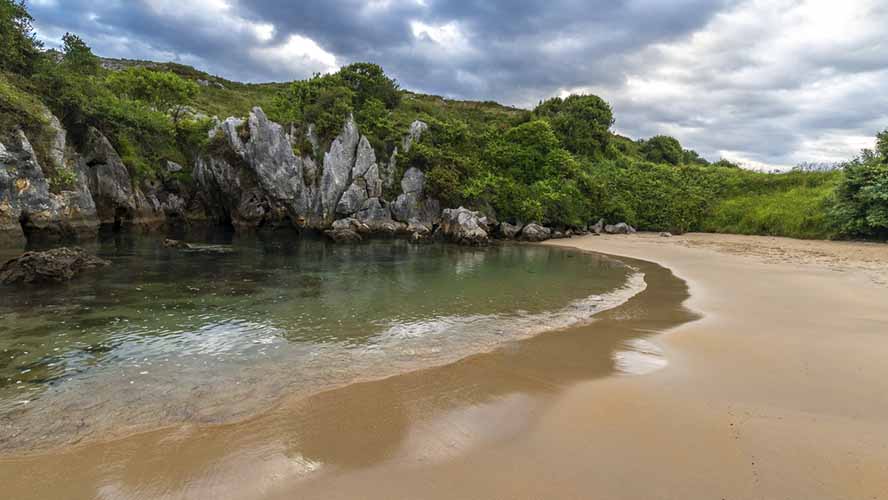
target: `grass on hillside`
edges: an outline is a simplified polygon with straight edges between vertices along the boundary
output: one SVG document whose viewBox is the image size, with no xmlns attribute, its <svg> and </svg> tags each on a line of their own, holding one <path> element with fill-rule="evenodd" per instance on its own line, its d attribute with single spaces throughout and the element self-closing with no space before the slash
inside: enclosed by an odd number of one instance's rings
<svg viewBox="0 0 888 500">
<path fill-rule="evenodd" d="M 842 177 L 842 172 L 794 172 L 779 174 L 744 172 L 734 180 L 730 195 L 717 203 L 703 221 L 702 230 L 710 232 L 783 236 L 807 239 L 826 239 L 836 237 L 836 232 L 828 218 L 828 206 Z"/>
</svg>

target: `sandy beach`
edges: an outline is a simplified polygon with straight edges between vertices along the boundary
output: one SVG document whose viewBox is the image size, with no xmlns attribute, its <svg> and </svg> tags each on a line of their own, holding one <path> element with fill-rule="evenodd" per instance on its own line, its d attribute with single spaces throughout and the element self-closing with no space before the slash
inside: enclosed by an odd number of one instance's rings
<svg viewBox="0 0 888 500">
<path fill-rule="evenodd" d="M 299 401 L 287 401 L 262 416 L 231 425 L 177 427 L 30 456 L 0 457 L 0 482 L 7 498 L 435 498 L 768 499 L 888 499 L 888 245 L 790 240 L 775 238 L 692 234 L 668 238 L 642 234 L 563 239 L 549 243 L 620 256 L 645 272 L 649 288 L 620 307 L 600 314 L 591 325 L 543 335 L 447 366 L 345 387 Z M 621 353 L 640 355 L 642 369 L 636 373 L 620 368 Z M 644 356 L 646 347 L 663 355 Z"/>
</svg>

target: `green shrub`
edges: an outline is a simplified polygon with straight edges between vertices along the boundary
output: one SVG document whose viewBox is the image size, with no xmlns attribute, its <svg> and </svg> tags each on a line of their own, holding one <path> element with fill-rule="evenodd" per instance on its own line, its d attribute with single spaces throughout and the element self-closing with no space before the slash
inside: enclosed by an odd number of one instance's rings
<svg viewBox="0 0 888 500">
<path fill-rule="evenodd" d="M 829 216 L 843 237 L 870 238 L 884 240 L 888 239 L 888 131 L 878 134 L 876 151 L 866 150 L 856 159 L 844 165 L 844 177 L 836 193 L 836 201 Z"/>
</svg>

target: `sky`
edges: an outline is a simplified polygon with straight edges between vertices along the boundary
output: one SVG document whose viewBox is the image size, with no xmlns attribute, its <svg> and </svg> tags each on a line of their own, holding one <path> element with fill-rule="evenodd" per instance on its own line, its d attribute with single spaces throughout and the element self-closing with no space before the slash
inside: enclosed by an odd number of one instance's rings
<svg viewBox="0 0 888 500">
<path fill-rule="evenodd" d="M 48 46 L 56 46 L 64 32 L 76 32 L 101 56 L 181 62 L 232 80 L 254 82 L 295 80 L 363 60 L 378 63 L 406 89 L 453 98 L 490 100 L 530 109 L 544 98 L 591 92 L 607 100 L 614 109 L 616 132 L 635 138 L 669 134 L 710 160 L 726 158 L 752 168 L 784 168 L 803 162 L 839 162 L 857 155 L 861 149 L 873 147 L 875 133 L 888 127 L 888 0 L 463 0 L 28 0 L 38 33 Z"/>
</svg>

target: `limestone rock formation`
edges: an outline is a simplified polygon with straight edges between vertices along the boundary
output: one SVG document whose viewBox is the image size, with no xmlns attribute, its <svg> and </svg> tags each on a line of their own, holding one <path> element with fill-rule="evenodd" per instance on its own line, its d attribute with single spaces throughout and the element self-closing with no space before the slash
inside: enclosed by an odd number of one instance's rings
<svg viewBox="0 0 888 500">
<path fill-rule="evenodd" d="M 329 224 L 335 219 L 336 209 L 341 197 L 348 188 L 351 180 L 351 173 L 355 165 L 357 149 L 360 138 L 357 127 L 352 116 L 345 124 L 341 133 L 333 142 L 329 151 L 324 157 L 320 190 L 321 205 L 322 211 L 321 216 L 322 220 Z"/>
<path fill-rule="evenodd" d="M 552 231 L 548 228 L 542 226 L 536 223 L 532 223 L 525 226 L 520 233 L 520 238 L 525 241 L 534 242 L 539 242 L 547 240 L 552 237 Z"/>
<path fill-rule="evenodd" d="M 402 192 L 392 204 L 391 209 L 393 218 L 398 221 L 407 223 L 413 218 L 431 226 L 435 224 L 441 219 L 441 210 L 440 203 L 436 200 L 425 195 L 425 174 L 417 168 L 410 168 L 405 173 L 401 182 Z"/>
<path fill-rule="evenodd" d="M 502 222 L 499 226 L 499 234 L 502 238 L 509 239 L 515 239 L 520 233 L 523 227 L 519 225 L 514 225 L 507 222 Z"/>
<path fill-rule="evenodd" d="M 604 231 L 606 223 L 605 223 L 604 219 L 599 219 L 599 221 L 589 229 L 596 234 L 600 235 Z"/>
<path fill-rule="evenodd" d="M 97 229 L 96 210 L 81 163 L 65 162 L 65 133 L 56 120 L 50 120 L 50 134 L 52 138 L 47 153 L 50 172 L 68 172 L 71 177 L 69 184 L 51 190 L 53 180 L 41 164 L 37 154 L 23 131 L 15 130 L 5 144 L 0 143 L 0 244 L 7 246 L 21 246 L 25 241 L 26 233 L 51 239 L 74 238 L 81 236 L 94 236 Z"/>
<path fill-rule="evenodd" d="M 632 234 L 636 232 L 634 228 L 624 222 L 622 222 L 615 225 L 606 225 L 604 228 L 604 232 L 608 234 Z"/>
<path fill-rule="evenodd" d="M 442 214 L 441 223 L 438 229 L 439 233 L 446 239 L 452 242 L 464 245 L 483 245 L 489 243 L 489 238 L 487 220 L 481 213 L 469 210 L 463 207 L 455 209 L 445 209 Z"/>
</svg>

